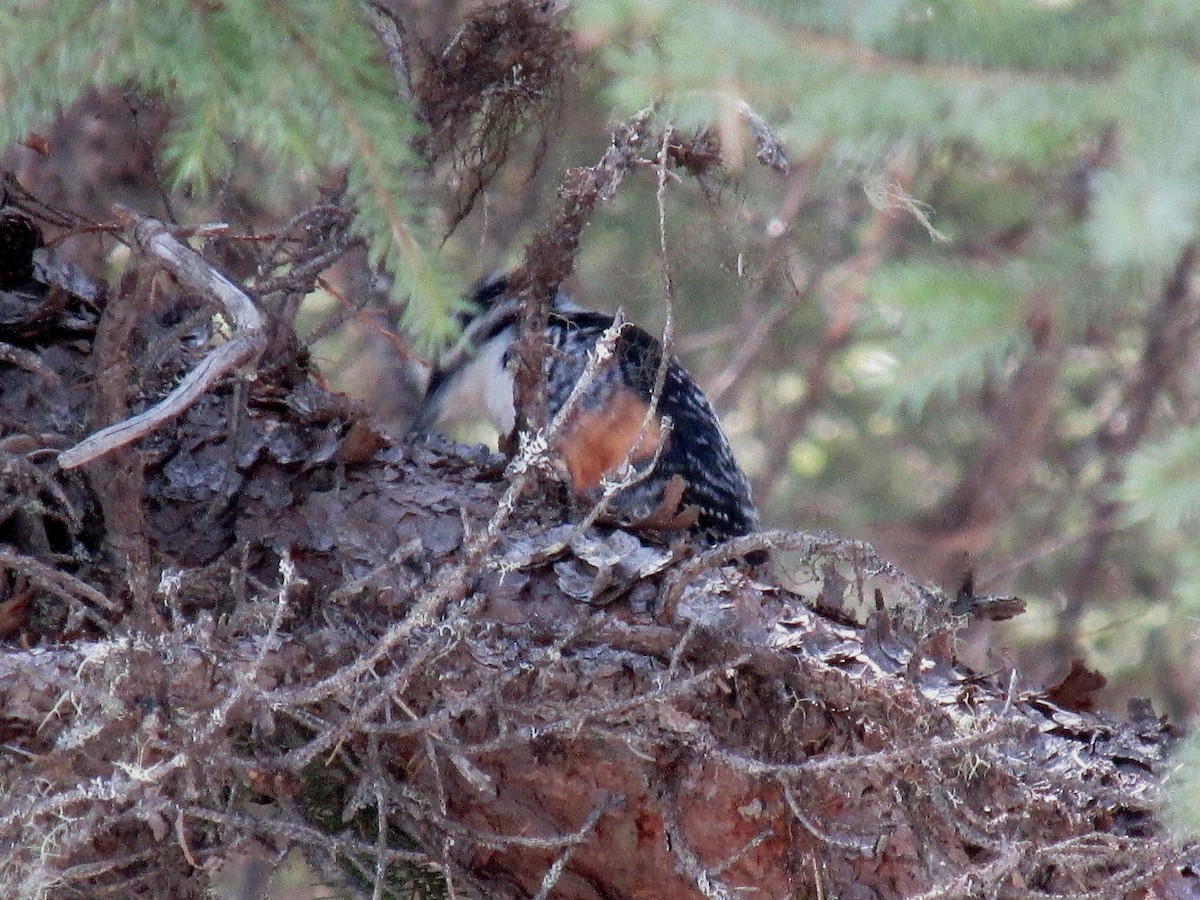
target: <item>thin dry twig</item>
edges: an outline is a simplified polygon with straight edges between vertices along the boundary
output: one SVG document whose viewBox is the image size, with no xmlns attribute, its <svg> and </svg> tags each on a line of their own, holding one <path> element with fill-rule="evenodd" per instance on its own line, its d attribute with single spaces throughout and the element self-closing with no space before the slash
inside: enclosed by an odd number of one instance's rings
<svg viewBox="0 0 1200 900">
<path fill-rule="evenodd" d="M 667 185 L 673 175 L 667 167 L 673 129 L 668 125 L 664 130 L 655 163 L 658 181 L 656 196 L 659 221 L 659 254 L 665 313 L 665 319 L 661 337 L 661 350 L 649 401 L 636 437 L 630 444 L 621 463 L 615 470 L 616 477 L 605 476 L 602 480 L 602 493 L 570 534 L 538 554 L 535 561 L 549 559 L 564 551 L 577 537 L 595 524 L 622 492 L 648 478 L 657 466 L 668 439 L 672 424 L 669 416 L 661 419 L 661 428 L 653 455 L 638 471 L 632 465 L 633 457 L 647 437 L 657 414 L 668 371 L 671 363 L 674 340 L 674 285 L 671 277 L 666 234 L 666 199 Z M 590 371 L 591 358 L 588 369 L 577 383 L 566 406 L 572 410 L 597 373 Z M 622 311 L 618 309 L 615 314 L 613 327 L 619 330 L 611 339 L 614 346 L 624 322 Z M 613 352 L 610 347 L 597 362 L 604 364 Z M 609 337 L 607 331 L 600 341 Z"/>
<path fill-rule="evenodd" d="M 1029 848 L 1025 842 L 1020 842 L 1009 847 L 1004 854 L 985 864 L 973 866 L 926 891 L 913 896 L 913 900 L 949 900 L 969 896 L 976 896 L 981 888 L 998 885 L 1003 877 L 1017 870 Z"/>
<path fill-rule="evenodd" d="M 768 826 L 727 857 L 727 858 L 711 869 L 712 874 L 720 875 L 760 845 L 775 835 L 773 827 Z"/>
<path fill-rule="evenodd" d="M 591 721 L 609 721 L 627 716 L 635 711 L 676 698 L 691 696 L 703 683 L 727 677 L 729 672 L 737 669 L 749 662 L 750 654 L 743 654 L 685 678 L 666 683 L 630 698 L 594 705 L 581 705 L 570 710 L 568 715 L 556 720 L 514 729 L 503 735 L 474 744 L 463 743 L 458 746 L 462 752 L 481 755 L 516 746 L 528 745 L 540 737 L 552 734 L 565 734 L 581 731 Z"/>
<path fill-rule="evenodd" d="M 629 171 L 634 168 L 645 143 L 653 107 L 638 112 L 629 122 L 614 129 L 608 149 L 594 166 L 571 171 L 559 193 L 562 200 L 557 214 L 534 237 L 527 246 L 522 265 L 512 276 L 513 287 L 524 299 L 516 349 L 519 366 L 514 380 L 518 430 L 537 430 L 545 420 L 546 387 L 543 371 L 547 348 L 545 335 L 552 299 L 563 281 L 570 275 L 582 233 L 596 207 L 612 198 Z"/>
<path fill-rule="evenodd" d="M 258 269 L 258 276 L 249 293 L 258 300 L 273 293 L 306 294 L 312 290 L 318 276 L 352 248 L 365 246 L 365 238 L 350 231 L 354 212 L 334 203 L 322 203 L 300 212 L 281 227 L 272 242 L 263 253 Z M 285 265 L 287 270 L 278 276 L 267 277 L 266 273 Z M 300 246 L 284 254 L 284 247 L 298 242 Z"/>
<path fill-rule="evenodd" d="M 689 842 L 678 814 L 679 805 L 677 778 L 668 778 L 666 795 L 659 807 L 662 815 L 664 830 L 668 836 L 671 850 L 678 866 L 692 881 L 695 886 L 707 900 L 734 900 L 735 894 L 715 873 L 704 866 Z"/>
<path fill-rule="evenodd" d="M 57 373 L 34 352 L 13 346 L 7 343 L 0 342 L 0 364 L 9 364 L 37 375 L 52 385 L 57 385 L 62 381 Z"/>
<path fill-rule="evenodd" d="M 878 836 L 846 837 L 834 835 L 817 826 L 801 808 L 789 779 L 780 779 L 784 796 L 793 817 L 804 829 L 821 842 L 858 854 L 867 855 L 874 847 Z"/>
<path fill-rule="evenodd" d="M 856 252 L 840 264 L 820 275 L 818 289 L 827 295 L 830 312 L 815 356 L 806 368 L 805 376 L 807 391 L 803 399 L 773 429 L 760 475 L 752 485 L 755 497 L 769 498 L 788 469 L 786 461 L 794 441 L 804 430 L 824 399 L 831 377 L 831 367 L 838 353 L 849 344 L 860 316 L 869 274 L 881 263 L 889 242 L 906 218 L 908 208 L 896 203 L 878 205 Z M 912 166 L 904 153 L 898 153 L 889 161 L 886 171 L 880 176 L 902 193 L 912 180 Z"/>
<path fill-rule="evenodd" d="M 390 846 L 381 852 L 374 843 L 361 840 L 345 834 L 333 834 L 316 827 L 296 821 L 278 818 L 266 819 L 226 812 L 196 804 L 189 804 L 181 808 L 187 817 L 209 822 L 245 832 L 278 837 L 295 844 L 311 846 L 345 858 L 356 856 L 372 859 L 380 852 L 386 864 L 408 863 L 436 866 L 424 852 L 405 850 Z"/>
<path fill-rule="evenodd" d="M 573 855 L 576 848 L 591 832 L 604 814 L 618 805 L 624 798 L 611 797 L 599 804 L 592 810 L 583 824 L 571 838 L 571 843 L 564 847 L 544 876 L 533 900 L 547 900 Z"/>
<path fill-rule="evenodd" d="M 182 414 L 222 377 L 255 357 L 262 348 L 265 338 L 261 314 L 247 295 L 211 266 L 198 254 L 178 241 L 161 222 L 118 205 L 113 209 L 141 250 L 160 262 L 186 287 L 204 295 L 219 304 L 231 321 L 234 331 L 233 338 L 213 350 L 161 401 L 138 415 L 100 430 L 58 456 L 59 466 L 64 469 L 75 468 L 143 437 L 165 422 Z"/>
<path fill-rule="evenodd" d="M 361 4 L 371 27 L 383 47 L 397 90 L 398 99 L 406 103 L 411 102 L 414 94 L 407 30 L 403 21 L 397 13 L 386 5 L 375 0 L 369 0 Z M 413 111 L 419 115 L 422 111 L 418 105 Z"/>
<path fill-rule="evenodd" d="M 785 146 L 770 124 L 743 99 L 739 99 L 736 103 L 738 114 L 751 130 L 756 144 L 756 158 L 761 164 L 782 174 L 787 174 L 789 167 Z"/>
<path fill-rule="evenodd" d="M 869 769 L 891 772 L 976 748 L 995 744 L 998 738 L 1016 736 L 1029 728 L 1029 724 L 1010 719 L 959 737 L 918 742 L 899 749 L 857 754 L 838 754 L 797 763 L 776 763 L 749 757 L 718 746 L 697 733 L 691 733 L 687 736 L 706 752 L 748 775 L 773 777 L 782 779 L 816 775 L 828 776 L 846 772 L 859 773 Z"/>
<path fill-rule="evenodd" d="M 120 613 L 121 606 L 100 591 L 66 572 L 55 569 L 31 557 L 20 554 L 8 549 L 0 548 L 0 568 L 22 573 L 33 582 L 73 604 L 85 602 L 111 613 Z"/>
</svg>

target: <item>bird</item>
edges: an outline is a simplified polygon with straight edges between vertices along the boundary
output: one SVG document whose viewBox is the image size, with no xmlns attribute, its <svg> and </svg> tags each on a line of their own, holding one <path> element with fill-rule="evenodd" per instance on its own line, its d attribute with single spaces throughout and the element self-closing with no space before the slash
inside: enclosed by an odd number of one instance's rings
<svg viewBox="0 0 1200 900">
<path fill-rule="evenodd" d="M 739 466 L 717 416 L 706 396 L 677 358 L 669 355 L 661 390 L 656 401 L 654 389 L 663 357 L 662 342 L 637 326 L 621 322 L 610 358 L 593 371 L 550 447 L 576 500 L 593 502 L 615 482 L 622 486 L 611 495 L 609 509 L 628 524 L 687 531 L 710 545 L 757 531 L 760 524 L 747 479 Z M 409 432 L 447 431 L 462 422 L 483 419 L 506 436 L 516 427 L 515 374 L 521 305 L 506 274 L 497 274 L 479 281 L 466 299 L 461 317 L 463 338 L 434 366 L 423 401 Z M 589 355 L 618 319 L 610 313 L 580 308 L 560 289 L 552 299 L 546 331 L 547 349 L 544 360 L 548 422 L 554 420 L 587 370 Z"/>
</svg>

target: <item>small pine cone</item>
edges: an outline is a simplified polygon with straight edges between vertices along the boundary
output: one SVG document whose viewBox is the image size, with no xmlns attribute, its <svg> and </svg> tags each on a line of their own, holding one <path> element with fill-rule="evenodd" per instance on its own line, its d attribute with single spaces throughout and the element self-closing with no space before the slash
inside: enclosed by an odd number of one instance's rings
<svg viewBox="0 0 1200 900">
<path fill-rule="evenodd" d="M 19 285 L 28 280 L 33 274 L 33 252 L 43 245 L 43 237 L 41 229 L 27 217 L 13 209 L 0 212 L 0 289 L 8 289 Z"/>
</svg>

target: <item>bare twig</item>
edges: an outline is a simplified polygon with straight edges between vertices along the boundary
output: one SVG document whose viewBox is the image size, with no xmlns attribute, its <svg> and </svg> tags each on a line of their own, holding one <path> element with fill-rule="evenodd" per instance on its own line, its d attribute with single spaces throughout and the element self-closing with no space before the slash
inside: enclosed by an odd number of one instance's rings
<svg viewBox="0 0 1200 900">
<path fill-rule="evenodd" d="M 674 287 L 670 272 L 666 234 L 666 191 L 670 173 L 667 167 L 672 128 L 668 126 L 664 131 L 655 165 L 658 178 L 657 201 L 659 220 L 659 253 L 665 312 L 660 354 L 650 397 L 637 435 L 627 449 L 614 477 L 604 476 L 601 495 L 569 535 L 539 553 L 537 560 L 553 558 L 567 548 L 575 538 L 589 528 L 604 515 L 615 498 L 629 488 L 649 477 L 656 466 L 669 438 L 670 418 L 663 419 L 654 454 L 638 471 L 632 467 L 633 457 L 643 446 L 657 415 L 666 378 L 672 359 L 671 355 L 674 339 Z M 606 364 L 613 352 L 624 322 L 622 312 L 618 309 L 614 317 L 614 323 L 597 343 L 587 368 L 574 387 L 563 409 L 570 413 L 592 382 L 600 366 Z M 558 418 L 565 425 L 566 417 L 560 411 Z"/>
<path fill-rule="evenodd" d="M 313 826 L 279 818 L 265 819 L 231 813 L 206 807 L 198 804 L 183 806 L 184 813 L 189 817 L 252 833 L 276 836 L 291 842 L 310 846 L 348 857 L 354 855 L 375 859 L 378 852 L 386 863 L 404 863 L 433 864 L 424 852 L 399 849 L 389 846 L 380 852 L 374 843 L 361 840 L 345 834 L 332 834 Z"/>
<path fill-rule="evenodd" d="M 318 275 L 353 247 L 365 245 L 365 239 L 350 232 L 354 212 L 334 203 L 322 203 L 302 211 L 280 228 L 272 242 L 262 255 L 262 261 L 258 267 L 258 279 L 249 291 L 253 297 L 260 299 L 276 292 L 293 293 L 309 293 Z M 288 269 L 281 275 L 267 278 L 267 273 L 281 265 L 286 265 Z M 283 254 L 286 245 L 300 243 L 299 249 Z"/>
<path fill-rule="evenodd" d="M 537 430 L 545 420 L 546 389 L 543 368 L 546 351 L 545 334 L 552 300 L 559 287 L 572 271 L 580 237 L 596 206 L 611 199 L 626 175 L 634 166 L 643 149 L 653 109 L 648 107 L 635 115 L 629 122 L 614 129 L 609 147 L 594 166 L 571 171 L 559 192 L 561 200 L 559 211 L 527 245 L 522 267 L 512 276 L 513 288 L 524 298 L 517 351 L 520 362 L 515 379 L 517 430 Z"/>
<path fill-rule="evenodd" d="M 179 810 L 176 815 L 175 819 L 176 839 L 189 865 L 194 868 L 198 868 L 198 863 L 191 850 L 189 843 L 183 811 Z"/>
<path fill-rule="evenodd" d="M 571 837 L 571 843 L 564 847 L 543 878 L 534 900 L 547 900 L 578 845 L 585 839 L 606 812 L 618 805 L 624 798 L 610 796 L 607 800 L 594 807 L 581 827 Z"/>
<path fill-rule="evenodd" d="M 721 874 L 771 837 L 776 836 L 773 827 L 767 827 L 761 831 L 722 861 L 711 869 L 712 874 L 717 875 Z"/>
<path fill-rule="evenodd" d="M 504 735 L 475 744 L 460 744 L 460 750 L 476 755 L 491 753 L 501 749 L 527 745 L 540 737 L 552 734 L 567 734 L 582 730 L 586 722 L 612 720 L 671 699 L 693 695 L 702 684 L 723 678 L 749 661 L 749 654 L 742 654 L 715 666 L 705 669 L 691 676 L 673 681 L 630 698 L 572 710 L 570 715 L 554 721 L 514 730 Z"/>
<path fill-rule="evenodd" d="M 783 779 L 817 775 L 829 777 L 841 773 L 859 773 L 871 768 L 883 771 L 894 771 L 900 768 L 924 765 L 930 761 L 959 754 L 966 750 L 997 745 L 999 737 L 1010 737 L 1018 735 L 1030 727 L 1027 722 L 1011 719 L 972 733 L 953 738 L 937 739 L 914 743 L 899 749 L 857 754 L 841 754 L 795 763 L 776 763 L 745 756 L 718 746 L 697 732 L 687 734 L 706 755 L 726 762 L 733 768 L 748 775 L 765 776 Z"/>
<path fill-rule="evenodd" d="M 220 378 L 255 357 L 265 340 L 260 313 L 244 292 L 213 268 L 198 254 L 178 241 L 162 223 L 117 205 L 115 213 L 133 233 L 134 241 L 141 250 L 162 263 L 185 287 L 203 294 L 219 304 L 234 326 L 234 337 L 212 351 L 161 401 L 142 413 L 103 429 L 58 456 L 58 463 L 64 469 L 75 468 L 151 433 L 161 424 L 182 414 Z"/>
<path fill-rule="evenodd" d="M 678 866 L 692 881 L 695 886 L 707 900 L 734 900 L 735 893 L 709 869 L 705 866 L 692 848 L 679 817 L 678 786 L 676 777 L 667 779 L 666 795 L 659 807 L 663 821 L 663 827 L 669 839 L 671 849 Z"/>
<path fill-rule="evenodd" d="M 866 855 L 872 851 L 878 836 L 846 837 L 834 835 L 816 825 L 803 810 L 797 800 L 790 779 L 780 779 L 786 801 L 793 817 L 803 828 L 820 841 L 857 854 Z"/>
<path fill-rule="evenodd" d="M 999 884 L 1005 876 L 1017 869 L 1023 857 L 1030 850 L 1024 841 L 1010 846 L 1004 854 L 985 864 L 972 866 L 965 871 L 936 885 L 929 890 L 913 896 L 913 900 L 950 900 L 967 896 L 977 896 L 982 889 Z"/>
<path fill-rule="evenodd" d="M 31 351 L 22 349 L 7 343 L 0 342 L 0 364 L 7 364 L 15 366 L 38 376 L 53 385 L 58 385 L 61 381 L 59 375 L 36 354 Z"/>
<path fill-rule="evenodd" d="M 83 601 L 112 613 L 121 612 L 120 605 L 95 588 L 67 573 L 46 565 L 31 557 L 25 556 L 7 549 L 0 548 L 0 568 L 20 572 L 36 584 L 73 603 Z"/>
<path fill-rule="evenodd" d="M 777 211 L 770 219 L 765 230 L 767 240 L 764 255 L 763 273 L 755 281 L 752 289 L 740 304 L 742 310 L 741 323 L 731 329 L 731 335 L 740 337 L 740 345 L 721 371 L 710 382 L 707 392 L 711 402 L 718 406 L 727 392 L 734 388 L 748 372 L 752 361 L 780 323 L 811 297 L 814 280 L 809 278 L 800 286 L 793 285 L 789 297 L 764 314 L 761 308 L 764 297 L 777 281 L 777 275 L 786 264 L 791 224 L 799 214 L 807 196 L 812 174 L 826 154 L 829 146 L 827 141 L 806 158 L 803 164 L 791 173 L 784 196 Z"/>
<path fill-rule="evenodd" d="M 407 32 L 403 22 L 397 13 L 386 5 L 375 0 L 369 0 L 362 5 L 371 27 L 383 47 L 396 84 L 398 99 L 409 103 L 413 97 L 413 83 Z M 422 110 L 418 106 L 413 108 L 415 114 L 420 115 Z"/>
<path fill-rule="evenodd" d="M 789 167 L 785 146 L 782 141 L 764 118 L 760 115 L 744 100 L 738 100 L 736 104 L 740 116 L 750 129 L 755 138 L 757 159 L 761 164 L 783 174 L 788 173 Z"/>
</svg>

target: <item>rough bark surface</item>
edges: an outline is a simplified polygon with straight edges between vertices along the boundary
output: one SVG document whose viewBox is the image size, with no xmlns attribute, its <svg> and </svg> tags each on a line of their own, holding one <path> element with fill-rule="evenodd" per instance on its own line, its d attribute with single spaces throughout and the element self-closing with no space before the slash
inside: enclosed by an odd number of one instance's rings
<svg viewBox="0 0 1200 900">
<path fill-rule="evenodd" d="M 749 569 L 719 551 L 705 555 L 610 528 L 578 532 L 541 478 L 490 453 L 430 439 L 398 444 L 380 434 L 363 408 L 320 387 L 294 343 L 218 386 L 140 441 L 69 472 L 56 466 L 57 454 L 123 414 L 149 407 L 226 338 L 211 305 L 138 252 L 118 285 L 92 290 L 48 259 L 35 279 L 0 293 L 0 474 L 5 488 L 0 517 L 0 890 L 7 896 L 205 896 L 211 872 L 236 848 L 274 855 L 300 845 L 328 878 L 382 896 L 450 890 L 452 896 L 564 898 L 1198 896 L 1193 849 L 1170 840 L 1156 811 L 1170 729 L 1146 707 L 1123 723 L 1065 706 L 1087 706 L 1086 672 L 1046 695 L 1024 689 L 1015 673 L 975 674 L 956 663 L 948 604 L 856 544 L 821 535 L 767 535 L 750 541 L 777 549 L 774 568 Z"/>
</svg>

